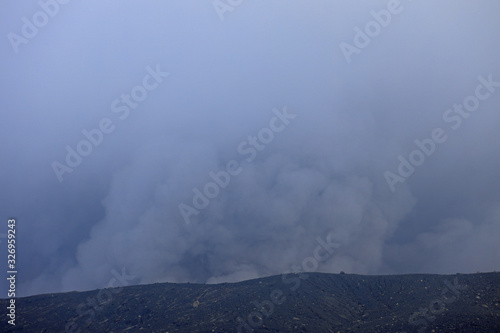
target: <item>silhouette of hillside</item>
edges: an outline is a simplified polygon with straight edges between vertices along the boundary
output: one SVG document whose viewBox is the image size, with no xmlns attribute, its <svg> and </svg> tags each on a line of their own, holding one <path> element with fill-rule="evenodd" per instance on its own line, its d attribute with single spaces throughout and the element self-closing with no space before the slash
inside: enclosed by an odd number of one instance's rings
<svg viewBox="0 0 500 333">
<path fill-rule="evenodd" d="M 0 331 L 47 332 L 239 332 L 356 332 L 500 332 L 500 273 L 488 273 L 445 275 L 415 274 L 409 275 L 371 276 L 343 274 L 306 273 L 274 276 L 235 283 L 226 283 L 214 285 L 161 283 L 91 291 L 49 294 L 20 298 L 16 299 L 16 325 L 14 329 L 4 317 L 0 324 Z M 4 310 L 9 300 L 1 299 L 1 305 Z"/>
</svg>

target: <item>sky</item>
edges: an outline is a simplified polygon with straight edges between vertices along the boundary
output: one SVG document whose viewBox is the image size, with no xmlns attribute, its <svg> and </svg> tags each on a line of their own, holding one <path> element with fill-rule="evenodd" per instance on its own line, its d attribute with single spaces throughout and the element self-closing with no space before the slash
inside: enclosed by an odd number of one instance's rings
<svg viewBox="0 0 500 333">
<path fill-rule="evenodd" d="M 500 2 L 492 0 L 397 1 L 265 0 L 79 1 L 1 1 L 0 5 L 0 159 L 0 246 L 4 255 L 0 267 L 7 272 L 7 220 L 16 218 L 17 296 L 107 287 L 116 272 L 126 272 L 131 284 L 163 282 L 219 283 L 240 281 L 298 270 L 358 274 L 461 273 L 494 271 L 500 269 L 500 39 Z M 4 279 L 0 289 L 9 289 Z"/>
</svg>

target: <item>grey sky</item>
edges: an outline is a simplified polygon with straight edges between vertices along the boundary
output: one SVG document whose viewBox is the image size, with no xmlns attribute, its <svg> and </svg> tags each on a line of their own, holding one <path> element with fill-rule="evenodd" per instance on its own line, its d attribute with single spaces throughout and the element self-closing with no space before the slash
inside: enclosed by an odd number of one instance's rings
<svg viewBox="0 0 500 333">
<path fill-rule="evenodd" d="M 115 0 L 60 3 L 58 11 L 26 42 L 13 47 L 8 36 L 11 32 L 22 37 L 23 16 L 30 21 L 41 8 L 37 1 L 0 3 L 0 118 L 1 157 L 0 190 L 1 233 L 6 232 L 7 217 L 17 217 L 18 290 L 21 295 L 105 287 L 114 270 L 125 269 L 137 277 L 135 283 L 234 281 L 282 273 L 311 256 L 317 244 L 315 238 L 331 232 L 340 245 L 334 256 L 319 265 L 318 271 L 369 274 L 406 273 L 449 273 L 499 270 L 500 262 L 500 161 L 499 157 L 500 87 L 496 87 L 454 131 L 442 114 L 474 93 L 482 77 L 500 83 L 499 3 L 495 1 L 400 1 L 400 11 L 348 62 L 339 45 L 344 42 L 355 46 L 355 29 L 375 20 L 370 11 L 386 10 L 390 1 L 302 1 L 296 0 L 244 1 L 220 18 L 211 1 L 188 0 L 162 1 L 121 1 Z M 201 189 L 212 180 L 208 173 L 223 171 L 230 160 L 241 162 L 242 171 L 187 224 L 179 210 L 181 202 L 193 206 L 193 188 Z M 442 128 L 447 136 L 404 183 L 397 183 L 393 193 L 383 174 L 387 171 L 397 174 L 399 154 L 406 159 L 417 147 L 414 141 L 428 139 L 435 128 Z M 61 183 L 52 167 L 53 161 L 66 164 L 66 145 L 76 150 L 79 142 L 106 117 L 114 127 L 71 173 L 63 173 Z M 248 163 L 237 146 L 270 125 L 274 109 L 283 110 L 297 116 Z M 169 72 L 124 119 L 110 105 L 142 84 L 149 69 Z M 6 259 L 0 265 L 6 271 Z"/>
</svg>

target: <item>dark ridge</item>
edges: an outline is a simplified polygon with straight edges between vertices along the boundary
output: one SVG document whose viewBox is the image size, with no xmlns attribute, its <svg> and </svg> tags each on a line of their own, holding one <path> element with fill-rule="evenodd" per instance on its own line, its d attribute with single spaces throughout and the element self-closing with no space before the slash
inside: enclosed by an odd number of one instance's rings
<svg viewBox="0 0 500 333">
<path fill-rule="evenodd" d="M 423 274 L 376 276 L 340 274 L 308 273 L 273 276 L 236 283 L 226 283 L 214 285 L 161 283 L 91 291 L 48 294 L 16 299 L 16 323 L 15 328 L 7 323 L 8 318 L 1 321 L 0 331 L 48 332 L 246 332 L 251 330 L 260 332 L 500 332 L 500 273 L 487 273 L 444 275 Z M 9 300 L 1 299 L 1 305 L 5 310 Z"/>
</svg>

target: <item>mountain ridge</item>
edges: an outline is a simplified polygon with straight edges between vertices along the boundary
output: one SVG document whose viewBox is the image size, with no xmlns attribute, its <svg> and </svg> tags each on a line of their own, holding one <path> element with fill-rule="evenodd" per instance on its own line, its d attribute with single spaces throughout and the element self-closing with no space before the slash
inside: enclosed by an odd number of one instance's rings
<svg viewBox="0 0 500 333">
<path fill-rule="evenodd" d="M 500 273 L 484 273 L 444 275 L 431 274 L 372 275 L 313 273 L 284 274 L 232 283 L 208 284 L 180 283 L 160 283 L 111 288 L 80 292 L 55 293 L 16 298 L 16 326 L 12 327 L 5 320 L 0 323 L 0 331 L 47 332 L 228 332 L 430 332 L 500 332 Z M 8 300 L 1 299 L 2 306 L 8 306 Z"/>
</svg>

